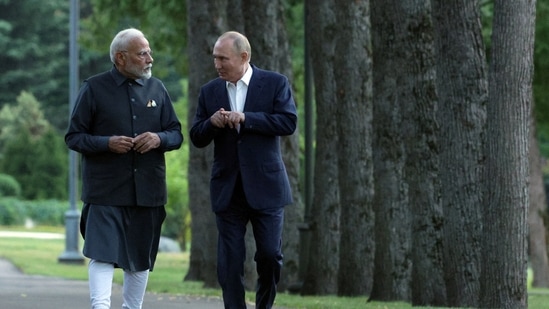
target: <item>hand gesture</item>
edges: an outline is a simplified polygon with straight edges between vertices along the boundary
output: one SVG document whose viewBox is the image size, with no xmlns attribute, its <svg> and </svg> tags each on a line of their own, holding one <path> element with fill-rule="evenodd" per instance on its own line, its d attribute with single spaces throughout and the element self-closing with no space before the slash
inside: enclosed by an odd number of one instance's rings
<svg viewBox="0 0 549 309">
<path fill-rule="evenodd" d="M 244 122 L 245 118 L 245 114 L 241 112 L 235 111 L 220 111 L 225 120 L 225 123 L 231 128 L 239 128 L 240 124 Z"/>
<path fill-rule="evenodd" d="M 146 132 L 141 134 L 134 138 L 133 142 L 134 144 L 133 149 L 138 152 L 142 154 L 147 152 L 160 146 L 161 141 L 158 135 L 158 134 L 150 132 Z"/>
<path fill-rule="evenodd" d="M 213 114 L 210 118 L 211 123 L 216 127 L 220 128 L 224 128 L 226 124 L 226 119 L 222 112 L 226 111 L 222 108 L 221 107 L 218 111 Z"/>
<path fill-rule="evenodd" d="M 133 145 L 133 140 L 131 137 L 123 136 L 112 136 L 109 138 L 108 145 L 110 151 L 121 154 L 126 153 L 131 150 L 134 144 Z"/>
</svg>

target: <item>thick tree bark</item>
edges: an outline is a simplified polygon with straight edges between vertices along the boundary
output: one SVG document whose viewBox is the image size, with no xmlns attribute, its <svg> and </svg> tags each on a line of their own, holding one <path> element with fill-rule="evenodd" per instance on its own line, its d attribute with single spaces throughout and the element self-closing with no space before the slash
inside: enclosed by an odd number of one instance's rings
<svg viewBox="0 0 549 309">
<path fill-rule="evenodd" d="M 211 145 L 204 149 L 198 149 L 194 146 L 190 146 L 190 154 L 188 174 L 189 192 L 189 204 L 192 220 L 192 231 L 190 265 L 185 280 L 204 281 L 206 287 L 217 287 L 216 259 L 217 255 L 217 232 L 214 215 L 211 210 L 210 203 L 209 185 L 211 164 L 213 156 L 213 147 Z M 188 45 L 189 65 L 189 84 L 188 88 L 189 102 L 188 125 L 192 125 L 192 120 L 195 114 L 199 88 L 207 81 L 216 77 L 211 54 L 212 48 L 217 38 L 225 28 L 222 23 L 226 18 L 224 10 L 219 9 L 225 7 L 219 3 L 226 3 L 226 0 L 220 0 L 215 3 L 211 1 L 196 1 L 188 0 L 187 4 L 188 20 Z"/>
<path fill-rule="evenodd" d="M 224 31 L 237 31 L 247 36 L 245 23 L 242 21 L 245 21 L 244 15 L 243 0 L 232 0 L 230 1 L 226 1 L 226 8 L 227 22 L 226 20 L 227 25 L 227 29 L 224 29 Z M 253 52 L 254 46 L 252 46 L 252 54 Z"/>
<path fill-rule="evenodd" d="M 242 0 L 242 15 L 249 17 L 244 20 L 244 30 L 252 46 L 252 57 L 251 62 L 262 68 L 279 72 L 287 76 L 289 80 L 293 82 L 293 74 L 287 33 L 285 27 L 284 7 L 282 1 L 262 0 Z M 282 147 L 283 155 L 292 188 L 294 203 L 285 208 L 285 219 L 283 237 L 283 245 L 284 263 L 282 277 L 279 283 L 279 290 L 286 290 L 288 286 L 298 280 L 299 254 L 299 232 L 297 226 L 303 219 L 303 210 L 300 191 L 298 186 L 300 169 L 299 164 L 300 157 L 299 144 L 299 130 L 291 136 L 282 138 Z M 247 278 L 257 279 L 255 267 L 249 268 L 255 263 L 247 263 Z M 255 245 L 252 241 L 248 241 L 248 260 L 252 262 L 255 251 Z M 251 288 L 255 287 L 249 279 L 246 280 Z"/>
<path fill-rule="evenodd" d="M 282 139 L 282 148 L 284 152 L 283 157 L 287 170 L 291 185 L 293 189 L 293 195 L 294 203 L 286 207 L 285 212 L 285 217 L 282 248 L 284 256 L 284 264 L 280 282 L 278 287 L 279 291 L 285 291 L 291 286 L 299 282 L 301 278 L 299 278 L 300 260 L 300 238 L 298 226 L 303 223 L 304 209 L 303 200 L 299 189 L 300 169 L 300 165 L 299 156 L 300 152 L 299 143 L 299 131 L 295 131 L 294 135 Z"/>
<path fill-rule="evenodd" d="M 454 307 L 476 307 L 478 303 L 481 262 L 481 249 L 479 240 L 481 236 L 482 195 L 484 191 L 482 185 L 483 155 L 482 137 L 486 118 L 486 103 L 488 95 L 486 64 L 480 19 L 479 0 L 435 0 L 433 4 L 433 14 L 435 22 L 437 49 L 437 88 L 439 99 L 438 122 L 441 126 L 439 134 L 441 198 L 444 214 L 444 268 L 447 296 L 447 305 Z"/>
<path fill-rule="evenodd" d="M 403 115 L 400 106 L 405 104 L 399 86 L 402 79 L 402 68 L 406 61 L 400 54 L 402 47 L 402 38 L 395 35 L 404 33 L 396 27 L 402 25 L 402 17 L 394 9 L 396 1 L 372 0 L 372 32 L 374 96 L 373 116 L 374 138 L 374 167 L 375 193 L 374 198 L 375 212 L 375 259 L 373 285 L 369 300 L 385 301 L 410 301 L 411 258 L 411 216 L 408 205 L 408 187 L 404 177 L 404 168 L 406 161 L 406 153 L 403 132 L 401 127 Z"/>
<path fill-rule="evenodd" d="M 411 214 L 412 240 L 411 255 L 412 263 L 411 286 L 411 297 L 413 306 L 444 305 L 446 298 L 443 278 L 442 239 L 443 217 L 440 196 L 438 145 L 438 125 L 436 119 L 437 101 L 435 76 L 436 77 L 434 34 L 430 1 L 422 0 L 403 0 L 398 3 L 400 14 L 406 18 L 402 25 L 403 37 L 401 47 L 405 74 L 400 84 L 402 100 L 403 123 L 402 127 L 407 155 L 404 173 L 408 188 L 408 198 Z"/>
<path fill-rule="evenodd" d="M 311 56 L 314 77 L 316 106 L 316 145 L 314 175 L 314 195 L 311 214 L 311 245 L 305 279 L 302 290 L 302 294 L 309 295 L 317 295 L 336 294 L 339 259 L 340 223 L 340 213 L 337 160 L 337 126 L 334 116 L 336 112 L 336 91 L 335 78 L 333 70 L 334 65 L 333 60 L 336 55 L 336 49 L 335 40 L 338 34 L 334 32 L 337 22 L 334 13 L 335 0 L 315 0 L 306 3 L 309 5 L 308 12 L 307 32 L 314 35 L 309 36 L 311 49 L 315 51 Z"/>
<path fill-rule="evenodd" d="M 374 252 L 374 232 L 373 193 L 372 120 L 372 58 L 370 31 L 370 14 L 369 1 L 360 1 L 336 6 L 336 13 L 339 24 L 339 33 L 336 46 L 347 53 L 345 57 L 335 57 L 335 72 L 337 104 L 336 120 L 338 132 L 337 145 L 341 214 L 340 221 L 341 233 L 338 281 L 338 295 L 345 296 L 367 295 L 371 291 Z"/>
<path fill-rule="evenodd" d="M 401 1 L 373 1 L 374 39 L 374 64 L 376 104 L 374 108 L 376 119 L 376 181 L 376 262 L 374 288 L 369 299 L 392 300 L 412 300 L 414 305 L 443 305 L 445 300 L 442 270 L 442 213 L 439 201 L 437 127 L 435 116 L 437 101 L 435 86 L 435 58 L 430 6 L 428 1 L 420 0 Z"/>
<path fill-rule="evenodd" d="M 529 141 L 530 151 L 529 155 L 530 171 L 529 192 L 530 200 L 528 217 L 529 237 L 529 256 L 533 274 L 533 281 L 532 285 L 535 287 L 549 287 L 549 270 L 546 238 L 546 227 L 543 219 L 547 217 L 547 201 L 542 172 L 542 168 L 543 164 L 536 136 L 536 128 L 533 115 L 530 120 L 530 128 Z"/>
<path fill-rule="evenodd" d="M 303 192 L 300 191 L 301 167 L 300 160 L 301 156 L 300 141 L 300 132 L 298 127 L 292 136 L 284 137 L 281 142 L 282 144 L 283 157 L 286 167 L 292 189 L 293 199 L 293 204 L 288 206 L 285 211 L 285 221 L 283 234 L 284 270 L 279 285 L 279 290 L 284 291 L 302 279 L 299 277 L 301 264 L 300 266 L 300 232 L 298 227 L 303 223 L 304 217 L 304 202 L 302 196 Z M 283 1 L 279 1 L 278 10 L 277 26 L 278 30 L 278 44 L 280 51 L 277 56 L 279 62 L 278 71 L 287 76 L 291 82 L 294 81 L 293 70 L 288 31 L 286 29 L 285 11 Z M 300 124 L 305 119 L 298 119 Z M 302 103 L 296 100 L 298 106 Z"/>
<path fill-rule="evenodd" d="M 492 54 L 489 72 L 489 102 L 487 110 L 486 176 L 485 180 L 487 189 L 483 213 L 484 217 L 482 248 L 482 266 L 480 301 L 480 306 L 484 308 L 527 308 L 527 290 L 526 286 L 527 260 L 527 217 L 529 201 L 527 182 L 529 172 L 528 155 L 530 116 L 532 93 L 535 1 L 518 1 L 494 0 L 494 19 L 492 41 Z"/>
</svg>

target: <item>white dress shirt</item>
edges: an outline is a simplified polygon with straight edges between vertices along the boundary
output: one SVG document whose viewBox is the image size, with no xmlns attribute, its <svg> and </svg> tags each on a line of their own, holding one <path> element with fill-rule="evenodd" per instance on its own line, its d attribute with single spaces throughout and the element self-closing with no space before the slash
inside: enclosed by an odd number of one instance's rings
<svg viewBox="0 0 549 309">
<path fill-rule="evenodd" d="M 253 72 L 252 66 L 248 66 L 248 68 L 240 80 L 237 81 L 236 85 L 228 81 L 226 82 L 227 90 L 228 91 L 231 108 L 232 111 L 236 111 L 243 112 L 249 83 Z"/>
<path fill-rule="evenodd" d="M 227 80 L 226 85 L 230 102 L 231 110 L 234 111 L 243 112 L 244 107 L 246 99 L 248 87 L 253 71 L 252 67 L 248 64 L 248 68 L 240 80 L 237 81 L 236 85 L 228 81 Z M 239 123 L 236 127 L 236 130 L 239 132 L 240 126 Z"/>
</svg>

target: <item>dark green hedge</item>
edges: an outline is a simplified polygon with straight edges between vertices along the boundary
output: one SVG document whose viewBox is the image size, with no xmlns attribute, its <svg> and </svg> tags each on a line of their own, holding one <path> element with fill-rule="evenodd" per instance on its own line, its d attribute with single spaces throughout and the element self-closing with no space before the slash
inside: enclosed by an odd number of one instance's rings
<svg viewBox="0 0 549 309">
<path fill-rule="evenodd" d="M 49 200 L 25 201 L 10 197 L 0 198 L 0 225 L 23 225 L 27 219 L 31 219 L 36 225 L 47 225 L 56 226 L 63 225 L 65 213 L 69 207 L 68 202 L 65 201 Z"/>
</svg>

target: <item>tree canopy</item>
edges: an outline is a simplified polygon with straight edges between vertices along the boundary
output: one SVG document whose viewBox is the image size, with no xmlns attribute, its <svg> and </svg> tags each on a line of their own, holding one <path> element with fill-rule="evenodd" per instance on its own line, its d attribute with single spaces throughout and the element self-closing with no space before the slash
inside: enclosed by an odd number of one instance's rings
<svg viewBox="0 0 549 309">
<path fill-rule="evenodd" d="M 3 95 L 0 101 L 0 107 L 7 104 L 13 104 L 20 92 L 24 90 L 33 94 L 40 101 L 47 102 L 45 112 L 54 123 L 62 122 L 67 119 L 59 119 L 58 114 L 66 115 L 67 108 L 68 68 L 67 40 L 68 34 L 68 2 L 63 0 L 42 1 L 38 0 L 5 0 L 0 2 L 0 48 L 4 51 L 0 56 L 0 91 Z"/>
</svg>

